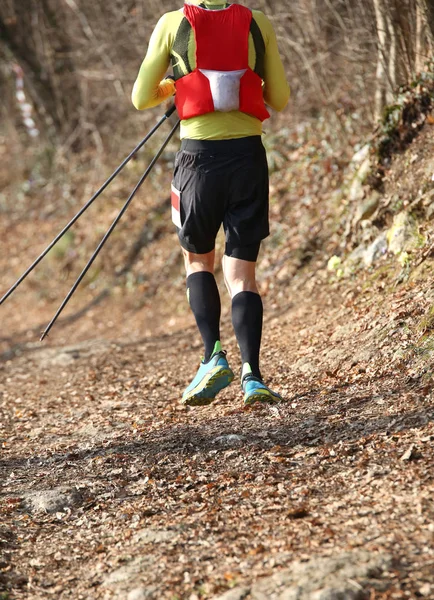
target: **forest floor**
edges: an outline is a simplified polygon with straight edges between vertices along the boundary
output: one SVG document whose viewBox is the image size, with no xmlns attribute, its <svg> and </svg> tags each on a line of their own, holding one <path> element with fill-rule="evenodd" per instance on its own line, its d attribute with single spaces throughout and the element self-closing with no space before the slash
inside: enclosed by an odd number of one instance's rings
<svg viewBox="0 0 434 600">
<path fill-rule="evenodd" d="M 386 256 L 378 268 L 361 271 L 348 280 L 333 279 L 326 268 L 327 256 L 321 254 L 286 280 L 263 286 L 265 313 L 262 365 L 266 381 L 285 397 L 281 405 L 244 407 L 238 379 L 208 407 L 186 408 L 180 404 L 181 393 L 197 369 L 202 348 L 184 297 L 180 257 L 173 262 L 179 278 L 164 296 L 137 307 L 134 294 L 109 294 L 71 321 L 59 323 L 46 345 L 37 342 L 38 323 L 51 315 L 55 301 L 42 305 L 33 292 L 4 304 L 0 345 L 0 482 L 0 599 L 126 599 L 294 599 L 305 600 L 434 598 L 434 412 L 432 375 L 434 367 L 432 259 L 427 255 L 405 279 L 395 258 Z M 222 341 L 234 370 L 239 373 L 239 355 L 223 290 Z M 35 226 L 30 222 L 2 224 L 16 256 L 20 251 L 18 231 Z M 170 257 L 175 239 L 168 234 L 158 242 Z"/>
</svg>

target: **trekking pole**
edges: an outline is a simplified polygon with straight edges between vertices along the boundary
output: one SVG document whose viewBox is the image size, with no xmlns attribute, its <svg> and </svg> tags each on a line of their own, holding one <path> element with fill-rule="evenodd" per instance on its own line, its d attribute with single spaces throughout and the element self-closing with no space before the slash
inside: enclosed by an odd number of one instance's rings
<svg viewBox="0 0 434 600">
<path fill-rule="evenodd" d="M 82 280 L 110 235 L 125 212 L 134 196 L 141 186 L 173 135 L 181 121 L 179 119 L 166 138 L 163 144 L 136 185 L 119 213 L 110 226 L 106 233 L 101 240 L 93 254 L 60 306 L 55 315 L 46 328 L 42 333 L 40 340 L 41 341 L 47 336 L 50 330 Z"/>
<path fill-rule="evenodd" d="M 4 294 L 0 300 L 0 305 L 9 297 L 20 284 L 33 270 L 41 261 L 53 247 L 95 200 L 107 187 L 131 159 L 142 147 L 157 130 L 162 124 L 166 120 L 170 117 L 175 110 L 175 105 L 172 105 L 163 116 L 151 130 L 117 168 L 109 178 L 104 183 L 91 198 L 70 221 L 31 265 L 8 291 Z"/>
</svg>

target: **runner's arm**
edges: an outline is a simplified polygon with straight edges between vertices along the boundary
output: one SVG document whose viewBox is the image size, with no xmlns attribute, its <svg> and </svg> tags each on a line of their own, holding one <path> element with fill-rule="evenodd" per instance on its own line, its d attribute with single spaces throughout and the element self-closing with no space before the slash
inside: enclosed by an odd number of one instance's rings
<svg viewBox="0 0 434 600">
<path fill-rule="evenodd" d="M 170 32 L 168 28 L 169 22 L 167 15 L 163 15 L 157 24 L 151 36 L 147 52 L 134 85 L 132 93 L 132 102 L 136 109 L 140 110 L 153 107 L 158 105 L 175 94 L 175 86 L 172 80 L 163 78 L 169 66 L 170 58 Z"/>
<path fill-rule="evenodd" d="M 290 89 L 286 79 L 285 71 L 279 54 L 275 32 L 271 23 L 264 13 L 255 10 L 253 13 L 255 19 L 263 35 L 265 45 L 264 78 L 264 99 L 265 103 L 275 110 L 280 111 L 284 109 L 289 99 L 290 93 Z"/>
</svg>

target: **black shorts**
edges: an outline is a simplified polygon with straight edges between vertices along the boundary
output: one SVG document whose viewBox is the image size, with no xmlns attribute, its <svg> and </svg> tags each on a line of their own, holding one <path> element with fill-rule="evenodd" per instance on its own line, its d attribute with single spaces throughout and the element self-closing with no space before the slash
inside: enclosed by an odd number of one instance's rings
<svg viewBox="0 0 434 600">
<path fill-rule="evenodd" d="M 269 184 L 266 154 L 260 136 L 253 136 L 243 138 L 224 140 L 198 140 L 184 139 L 175 160 L 174 178 L 172 185 L 172 219 L 177 228 L 181 246 L 188 251 L 198 254 L 204 254 L 214 250 L 216 237 L 221 224 L 224 228 L 226 239 L 226 254 L 232 255 L 227 250 L 259 246 L 260 241 L 269 235 L 268 208 Z"/>
</svg>

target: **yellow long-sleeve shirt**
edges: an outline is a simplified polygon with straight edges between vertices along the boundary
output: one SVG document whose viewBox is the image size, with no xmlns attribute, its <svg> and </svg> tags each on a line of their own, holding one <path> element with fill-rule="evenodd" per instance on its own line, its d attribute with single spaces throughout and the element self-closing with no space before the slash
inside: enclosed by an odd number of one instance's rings
<svg viewBox="0 0 434 600">
<path fill-rule="evenodd" d="M 169 65 L 177 32 L 184 17 L 182 10 L 165 13 L 159 20 L 151 36 L 147 52 L 132 91 L 132 101 L 135 107 L 140 110 L 156 106 L 175 94 L 175 86 L 172 80 L 163 79 Z M 220 112 L 216 111 L 181 121 L 181 138 L 198 139 L 228 139 L 262 134 L 262 124 L 259 119 L 240 111 Z M 262 35 L 265 47 L 264 62 L 263 88 L 264 102 L 278 112 L 286 106 L 290 93 L 281 59 L 278 52 L 276 37 L 271 23 L 261 11 L 253 10 L 252 15 Z M 188 59 L 191 69 L 196 67 L 194 35 L 191 35 L 188 44 Z M 218 9 L 226 6 L 219 0 L 193 0 L 193 4 L 203 4 L 210 9 Z M 255 46 L 251 33 L 249 39 L 249 66 L 254 69 L 256 58 Z M 184 74 L 188 73 L 187 68 L 179 55 L 178 66 Z"/>
</svg>

